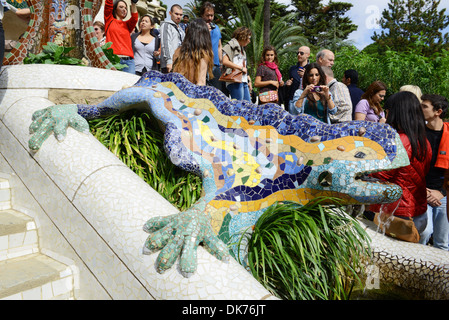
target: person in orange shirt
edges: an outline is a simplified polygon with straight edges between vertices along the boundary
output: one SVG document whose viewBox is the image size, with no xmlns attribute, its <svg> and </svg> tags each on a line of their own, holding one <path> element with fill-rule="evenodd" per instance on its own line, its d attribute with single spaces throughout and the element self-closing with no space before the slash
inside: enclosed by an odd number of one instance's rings
<svg viewBox="0 0 449 320">
<path fill-rule="evenodd" d="M 128 6 L 126 2 L 122 0 L 117 1 L 113 4 L 113 0 L 105 0 L 104 17 L 106 29 L 106 42 L 113 42 L 111 47 L 114 53 L 120 57 L 120 63 L 128 66 L 121 71 L 123 71 L 135 74 L 135 66 L 133 48 L 132 50 L 131 34 L 138 22 L 138 13 L 136 4 L 139 0 L 132 0 L 131 9 L 131 17 L 127 20 L 125 20 L 128 14 Z"/>
<path fill-rule="evenodd" d="M 433 94 L 426 94 L 421 96 L 422 101 L 421 106 L 426 122 L 426 130 L 427 138 L 432 148 L 432 160 L 430 170 L 426 176 L 427 198 L 427 224 L 426 229 L 422 232 L 420 242 L 422 244 L 427 244 L 432 236 L 434 247 L 445 250 L 449 250 L 449 223 L 447 213 L 447 192 L 444 182 L 444 178 L 448 175 L 449 169 L 449 123 L 444 121 L 446 117 L 449 107 L 449 102 L 444 96 Z"/>
</svg>

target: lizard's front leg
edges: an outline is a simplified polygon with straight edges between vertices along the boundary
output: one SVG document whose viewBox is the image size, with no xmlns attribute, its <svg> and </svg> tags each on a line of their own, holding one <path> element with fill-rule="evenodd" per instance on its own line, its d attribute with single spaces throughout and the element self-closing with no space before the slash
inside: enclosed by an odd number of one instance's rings
<svg viewBox="0 0 449 320">
<path fill-rule="evenodd" d="M 180 268 L 183 276 L 188 277 L 192 275 L 196 270 L 197 266 L 197 248 L 200 243 L 203 243 L 208 251 L 218 259 L 227 262 L 229 258 L 229 252 L 227 247 L 218 237 L 214 232 L 210 223 L 211 219 L 209 215 L 205 213 L 205 199 L 203 197 L 187 211 L 165 217 L 156 217 L 149 220 L 144 226 L 144 230 L 150 234 L 145 243 L 143 252 L 149 254 L 161 250 L 158 256 L 156 263 L 157 271 L 161 273 L 172 267 L 179 255 L 180 257 Z"/>
</svg>

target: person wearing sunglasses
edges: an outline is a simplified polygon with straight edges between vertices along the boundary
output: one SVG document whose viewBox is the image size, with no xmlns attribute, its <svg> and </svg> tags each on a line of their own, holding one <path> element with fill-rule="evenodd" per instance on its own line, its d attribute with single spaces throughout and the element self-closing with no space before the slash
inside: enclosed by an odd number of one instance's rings
<svg viewBox="0 0 449 320">
<path fill-rule="evenodd" d="M 386 94 L 387 87 L 383 82 L 379 81 L 374 81 L 367 89 L 361 98 L 362 98 L 356 106 L 355 109 L 355 120 L 369 121 L 382 123 L 386 123 L 385 113 L 382 108 L 381 103 L 384 99 Z"/>
<path fill-rule="evenodd" d="M 305 67 L 308 65 L 310 56 L 310 48 L 306 46 L 301 46 L 297 52 L 297 63 L 289 68 L 289 79 L 285 83 L 285 98 L 284 105 L 289 107 L 290 102 L 293 98 L 295 92 L 299 89 L 303 89 L 302 84 L 304 73 Z M 288 111 L 293 114 L 298 114 L 295 108 L 290 109 Z"/>
<path fill-rule="evenodd" d="M 95 21 L 93 24 L 96 37 L 100 44 L 100 46 L 103 46 L 105 43 L 106 38 L 105 35 L 105 24 L 100 21 Z"/>
</svg>

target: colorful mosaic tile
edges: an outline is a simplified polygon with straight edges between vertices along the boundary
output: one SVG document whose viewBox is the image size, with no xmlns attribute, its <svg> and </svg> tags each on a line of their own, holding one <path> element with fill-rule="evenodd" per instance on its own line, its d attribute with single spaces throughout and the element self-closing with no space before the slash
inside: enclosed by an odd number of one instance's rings
<svg viewBox="0 0 449 320">
<path fill-rule="evenodd" d="M 134 105 L 147 104 L 152 115 L 165 125 L 165 149 L 172 162 L 182 168 L 200 175 L 203 179 L 204 196 L 189 210 L 169 217 L 152 219 L 147 222 L 144 228 L 150 235 L 145 244 L 145 250 L 149 253 L 160 250 L 157 269 L 161 272 L 171 267 L 181 255 L 181 270 L 187 275 L 192 274 L 196 267 L 196 247 L 202 242 L 218 259 L 224 259 L 229 255 L 226 245 L 236 242 L 242 233 L 252 226 L 266 209 L 277 202 L 291 201 L 303 204 L 319 196 L 339 197 L 347 204 L 389 203 L 398 199 L 403 191 L 396 185 L 363 181 L 363 174 L 409 165 L 408 158 L 396 131 L 386 124 L 357 121 L 337 124 L 330 126 L 307 115 L 293 116 L 275 104 L 256 105 L 243 101 L 231 100 L 214 88 L 195 86 L 178 74 L 163 74 L 153 71 L 146 74 L 132 87 L 121 90 L 99 105 L 54 106 L 36 113 L 30 130 L 36 134 L 30 139 L 30 149 L 38 149 L 48 135 L 55 130 L 59 140 L 64 133 L 60 123 L 67 123 L 81 131 L 86 130 L 86 119 L 109 115 Z"/>
</svg>

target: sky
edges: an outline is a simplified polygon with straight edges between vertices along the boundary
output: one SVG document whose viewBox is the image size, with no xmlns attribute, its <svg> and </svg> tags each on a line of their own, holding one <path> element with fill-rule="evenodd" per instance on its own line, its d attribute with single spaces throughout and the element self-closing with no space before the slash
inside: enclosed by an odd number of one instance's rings
<svg viewBox="0 0 449 320">
<path fill-rule="evenodd" d="M 347 16 L 351 18 L 352 22 L 358 26 L 358 29 L 349 35 L 348 40 L 351 40 L 358 49 L 362 49 L 366 46 L 372 43 L 371 37 L 375 32 L 380 33 L 381 30 L 378 21 L 380 18 L 383 10 L 388 8 L 388 4 L 391 0 L 373 0 L 369 1 L 353 0 L 334 0 L 336 1 L 347 2 L 353 4 L 353 7 L 348 11 Z M 162 0 L 163 3 L 167 5 L 168 11 L 173 4 L 178 4 L 184 7 L 191 0 Z M 446 8 L 446 14 L 449 14 L 449 0 L 441 0 L 439 10 Z M 289 5 L 292 2 L 289 0 L 277 0 L 277 2 Z M 324 4 L 328 2 L 327 0 L 323 0 Z M 444 32 L 449 32 L 449 29 Z"/>
</svg>

